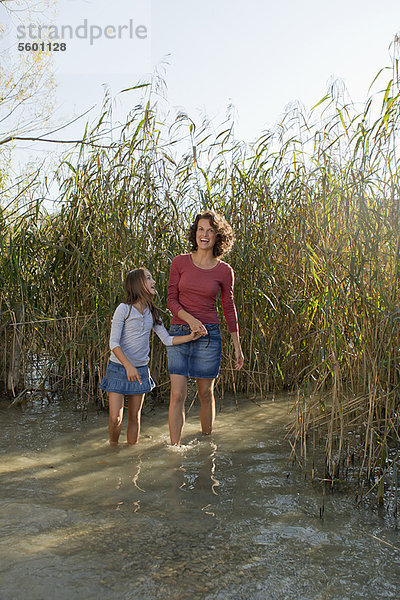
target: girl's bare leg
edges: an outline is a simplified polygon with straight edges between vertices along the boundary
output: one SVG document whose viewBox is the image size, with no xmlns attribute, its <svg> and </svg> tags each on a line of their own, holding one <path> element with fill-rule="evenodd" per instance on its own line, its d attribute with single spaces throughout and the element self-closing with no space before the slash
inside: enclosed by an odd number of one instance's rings
<svg viewBox="0 0 400 600">
<path fill-rule="evenodd" d="M 144 394 L 140 395 L 128 395 L 128 419 L 127 440 L 128 444 L 132 445 L 137 443 L 139 438 L 140 431 L 141 415 L 141 411 L 143 404 L 144 398 Z"/>
<path fill-rule="evenodd" d="M 203 434 L 211 434 L 215 419 L 215 408 L 214 387 L 215 379 L 197 379 L 197 384 L 198 392 L 201 404 L 200 415 L 201 425 Z"/>
<path fill-rule="evenodd" d="M 121 430 L 121 425 L 123 416 L 124 404 L 124 395 L 112 392 L 109 392 L 109 437 L 110 445 L 117 445 L 119 438 Z"/>
<path fill-rule="evenodd" d="M 170 374 L 171 386 L 171 390 L 169 412 L 169 425 L 171 444 L 174 445 L 180 445 L 183 427 L 185 422 L 185 403 L 187 392 L 187 377 L 182 375 Z"/>
</svg>

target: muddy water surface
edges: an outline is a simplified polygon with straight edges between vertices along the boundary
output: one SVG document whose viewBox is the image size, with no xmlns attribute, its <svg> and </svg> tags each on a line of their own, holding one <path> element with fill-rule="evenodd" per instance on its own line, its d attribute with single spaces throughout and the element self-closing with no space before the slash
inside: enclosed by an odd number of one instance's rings
<svg viewBox="0 0 400 600">
<path fill-rule="evenodd" d="M 141 444 L 110 449 L 107 443 L 107 414 L 90 410 L 86 421 L 67 404 L 31 405 L 8 410 L 4 401 L 0 405 L 2 427 L 0 475 L 0 596 L 2 600 L 81 599 L 149 599 L 344 600 L 400 598 L 400 550 L 400 534 L 381 512 L 371 508 L 355 508 L 353 498 L 336 493 L 325 498 L 325 511 L 321 519 L 322 491 L 305 480 L 303 474 L 288 462 L 289 449 L 283 438 L 290 404 L 284 399 L 257 404 L 241 401 L 238 412 L 229 402 L 219 407 L 214 435 L 206 439 L 199 435 L 198 411 L 195 406 L 188 416 L 182 449 L 171 448 L 168 444 L 167 412 L 162 407 L 143 417 Z"/>
</svg>

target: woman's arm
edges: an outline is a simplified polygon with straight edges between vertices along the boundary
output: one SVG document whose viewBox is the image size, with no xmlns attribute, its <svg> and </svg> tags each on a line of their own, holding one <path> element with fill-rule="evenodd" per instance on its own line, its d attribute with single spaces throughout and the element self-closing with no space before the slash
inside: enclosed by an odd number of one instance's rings
<svg viewBox="0 0 400 600">
<path fill-rule="evenodd" d="M 190 327 L 193 332 L 196 332 L 201 335 L 207 335 L 207 330 L 201 322 L 185 310 L 179 302 L 179 291 L 178 287 L 181 274 L 178 265 L 180 258 L 179 256 L 174 258 L 171 264 L 167 300 L 167 306 L 173 315 L 186 322 Z"/>
<path fill-rule="evenodd" d="M 192 332 L 197 333 L 199 338 L 201 336 L 207 335 L 207 330 L 201 321 L 200 321 L 192 315 L 183 309 L 182 309 L 176 314 L 180 319 L 187 322 Z"/>
<path fill-rule="evenodd" d="M 225 263 L 224 265 L 225 269 L 223 277 L 221 281 L 221 296 L 223 313 L 230 333 L 238 331 L 238 323 L 237 312 L 234 300 L 233 292 L 234 286 L 234 272 L 232 268 Z"/>
<path fill-rule="evenodd" d="M 178 287 L 181 274 L 179 267 L 179 263 L 180 257 L 176 256 L 172 261 L 170 268 L 169 282 L 168 286 L 167 303 L 167 308 L 171 311 L 173 315 L 177 315 L 182 308 L 181 304 L 179 302 L 179 291 Z"/>
<path fill-rule="evenodd" d="M 228 325 L 235 352 L 235 369 L 239 370 L 243 367 L 244 361 L 244 357 L 240 341 L 238 325 L 237 313 L 233 295 L 234 279 L 234 273 L 232 268 L 228 266 L 224 279 L 221 285 L 221 293 L 223 312 Z"/>
<path fill-rule="evenodd" d="M 240 343 L 239 332 L 237 331 L 230 333 L 232 341 L 234 346 L 235 352 L 235 370 L 239 370 L 243 367 L 244 363 L 244 357 Z"/>
</svg>

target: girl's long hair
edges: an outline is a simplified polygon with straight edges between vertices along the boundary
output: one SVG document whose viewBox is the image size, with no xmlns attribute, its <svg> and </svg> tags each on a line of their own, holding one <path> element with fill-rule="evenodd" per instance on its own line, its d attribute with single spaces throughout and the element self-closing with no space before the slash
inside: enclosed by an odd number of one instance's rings
<svg viewBox="0 0 400 600">
<path fill-rule="evenodd" d="M 153 318 L 153 324 L 161 324 L 161 320 L 159 311 L 152 301 L 152 298 L 145 286 L 146 282 L 145 269 L 141 267 L 128 272 L 126 276 L 125 281 L 126 303 L 131 306 L 139 301 L 148 306 Z"/>
</svg>

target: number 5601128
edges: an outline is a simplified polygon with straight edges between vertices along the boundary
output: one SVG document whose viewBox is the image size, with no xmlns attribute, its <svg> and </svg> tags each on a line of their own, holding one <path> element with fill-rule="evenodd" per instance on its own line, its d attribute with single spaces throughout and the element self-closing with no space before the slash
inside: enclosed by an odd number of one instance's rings
<svg viewBox="0 0 400 600">
<path fill-rule="evenodd" d="M 65 42 L 45 42 L 37 42 L 29 43 L 31 42 L 18 43 L 18 51 L 44 51 L 46 50 L 56 52 L 61 51 L 65 51 L 67 47 Z"/>
</svg>

